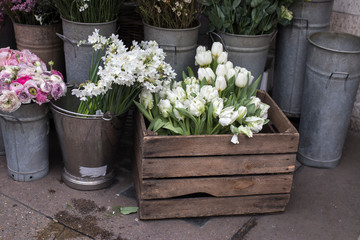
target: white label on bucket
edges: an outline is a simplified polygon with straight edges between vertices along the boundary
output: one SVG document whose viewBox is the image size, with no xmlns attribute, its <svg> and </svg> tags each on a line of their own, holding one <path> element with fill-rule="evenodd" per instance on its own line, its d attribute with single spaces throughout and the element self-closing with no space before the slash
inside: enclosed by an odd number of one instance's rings
<svg viewBox="0 0 360 240">
<path fill-rule="evenodd" d="M 105 176 L 106 174 L 107 167 L 105 164 L 105 166 L 93 168 L 85 167 L 81 167 L 80 165 L 80 173 L 82 177 L 98 177 Z"/>
</svg>

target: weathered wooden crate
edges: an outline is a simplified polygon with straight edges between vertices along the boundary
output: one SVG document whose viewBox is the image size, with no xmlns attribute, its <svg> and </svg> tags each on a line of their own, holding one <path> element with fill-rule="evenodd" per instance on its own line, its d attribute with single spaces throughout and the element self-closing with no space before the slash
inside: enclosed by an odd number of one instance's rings
<svg viewBox="0 0 360 240">
<path fill-rule="evenodd" d="M 269 114 L 270 122 L 266 132 L 257 134 L 252 138 L 238 135 L 240 144 L 235 145 L 230 142 L 232 135 L 157 136 L 152 132 L 147 131 L 143 116 L 138 112 L 135 118 L 136 125 L 135 132 L 135 149 L 134 180 L 138 198 L 140 219 L 154 219 L 233 215 L 279 212 L 284 211 L 290 197 L 290 192 L 292 184 L 299 138 L 298 132 L 267 93 L 262 91 L 258 91 L 258 97 L 264 102 L 270 105 Z"/>
</svg>

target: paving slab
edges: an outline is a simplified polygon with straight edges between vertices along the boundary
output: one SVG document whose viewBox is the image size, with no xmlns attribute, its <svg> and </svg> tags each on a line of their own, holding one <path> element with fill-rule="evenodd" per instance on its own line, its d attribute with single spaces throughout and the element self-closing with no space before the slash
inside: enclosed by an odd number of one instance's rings
<svg viewBox="0 0 360 240">
<path fill-rule="evenodd" d="M 333 169 L 322 169 L 306 167 L 299 168 L 295 174 L 291 198 L 284 214 L 265 215 L 257 216 L 251 229 L 244 239 L 251 240 L 265 239 L 269 240 L 282 239 L 303 240 L 307 239 L 328 240 L 351 239 L 355 240 L 360 239 L 360 162 L 360 135 L 353 132 L 349 132 L 343 151 L 343 155 L 338 166 Z"/>
</svg>

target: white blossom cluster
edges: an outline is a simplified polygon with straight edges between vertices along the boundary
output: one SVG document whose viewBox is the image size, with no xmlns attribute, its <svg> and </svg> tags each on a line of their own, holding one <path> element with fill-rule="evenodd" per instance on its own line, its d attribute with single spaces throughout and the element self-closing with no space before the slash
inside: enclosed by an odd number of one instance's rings
<svg viewBox="0 0 360 240">
<path fill-rule="evenodd" d="M 99 30 L 95 30 L 93 34 L 88 38 L 88 42 L 93 45 L 94 50 L 106 49 L 105 54 L 102 58 L 104 66 L 99 66 L 98 71 L 99 79 L 97 83 L 89 82 L 82 84 L 81 89 L 73 89 L 72 94 L 84 101 L 89 97 L 98 96 L 104 94 L 115 84 L 128 86 L 132 86 L 138 84 L 145 89 L 151 92 L 158 92 L 161 88 L 163 81 L 169 81 L 175 78 L 176 74 L 169 64 L 165 62 L 165 54 L 155 41 L 142 41 L 141 43 L 133 42 L 133 46 L 128 50 L 121 40 L 119 40 L 117 35 L 113 35 L 108 38 L 99 35 Z"/>
</svg>

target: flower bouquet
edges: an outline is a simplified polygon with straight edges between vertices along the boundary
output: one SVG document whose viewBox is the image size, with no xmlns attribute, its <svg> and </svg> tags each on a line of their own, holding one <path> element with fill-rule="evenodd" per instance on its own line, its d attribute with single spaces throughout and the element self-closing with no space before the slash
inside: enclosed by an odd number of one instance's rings
<svg viewBox="0 0 360 240">
<path fill-rule="evenodd" d="M 238 66 L 233 66 L 232 62 L 227 60 L 227 52 L 223 51 L 223 45 L 216 41 L 212 46 L 211 51 L 202 46 L 197 47 L 197 53 L 195 58 L 196 64 L 200 66 L 198 70 L 198 76 L 196 77 L 191 68 L 187 68 L 189 76 L 183 74 L 184 82 L 173 82 L 163 81 L 162 88 L 158 93 L 152 93 L 144 88 L 140 94 L 140 102 L 136 102 L 137 106 L 150 123 L 148 129 L 162 135 L 187 135 L 210 134 L 222 134 L 233 133 L 234 135 L 230 142 L 235 144 L 239 143 L 237 137 L 240 133 L 252 138 L 253 134 L 261 131 L 264 124 L 268 123 L 267 114 L 269 106 L 256 97 L 257 87 L 260 81 L 260 77 L 253 82 L 254 78 L 249 71 Z"/>
<path fill-rule="evenodd" d="M 18 51 L 7 48 L 2 48 L 0 52 L 0 109 L 1 111 L 10 113 L 15 111 L 23 104 L 27 104 L 34 102 L 40 105 L 48 102 L 52 99 L 57 100 L 66 93 L 66 86 L 64 82 L 62 74 L 52 68 L 53 62 L 48 62 L 52 70 L 48 71 L 44 62 L 34 54 L 27 50 Z"/>
<path fill-rule="evenodd" d="M 14 22 L 22 24 L 39 25 L 47 25 L 56 23 L 60 22 L 60 16 L 52 0 L 26 0 L 28 1 L 21 0 L 17 1 L 11 0 L 0 0 L 0 6 L 4 11 Z"/>
<path fill-rule="evenodd" d="M 102 114 L 110 111 L 116 115 L 122 114 L 128 110 L 141 90 L 146 89 L 146 91 L 155 93 L 162 89 L 163 82 L 168 82 L 176 76 L 173 70 L 164 60 L 165 54 L 155 41 L 144 41 L 140 43 L 134 42 L 130 49 L 127 49 L 123 42 L 119 40 L 117 35 L 112 34 L 109 38 L 99 35 L 99 31 L 95 30 L 93 34 L 89 36 L 88 41 L 93 47 L 95 51 L 93 62 L 90 73 L 90 79 L 88 82 L 81 84 L 79 88 L 72 90 L 72 94 L 77 96 L 82 101 L 77 112 L 84 114 Z M 103 57 L 102 51 L 105 52 Z"/>
</svg>

